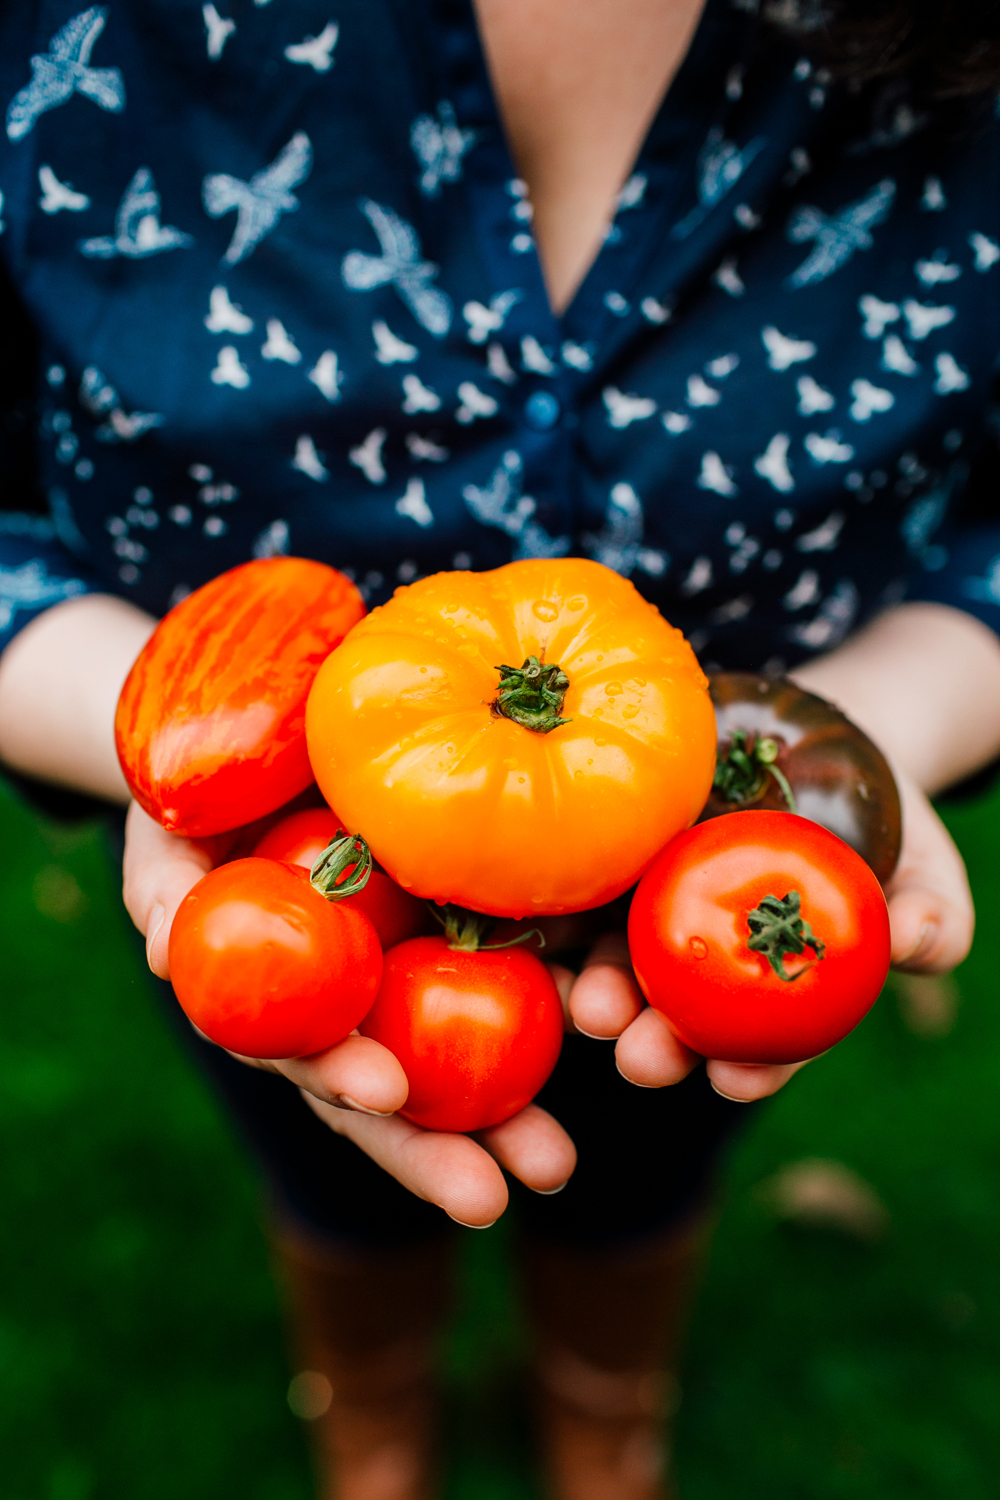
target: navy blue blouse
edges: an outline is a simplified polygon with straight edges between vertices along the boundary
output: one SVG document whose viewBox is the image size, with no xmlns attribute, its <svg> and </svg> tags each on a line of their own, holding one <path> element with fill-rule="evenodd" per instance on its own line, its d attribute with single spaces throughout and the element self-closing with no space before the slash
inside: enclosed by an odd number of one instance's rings
<svg viewBox="0 0 1000 1500">
<path fill-rule="evenodd" d="M 0 646 L 42 609 L 83 590 L 113 591 L 156 613 L 226 567 L 283 551 L 319 557 L 353 574 L 373 602 L 428 571 L 494 567 L 514 557 L 588 554 L 626 575 L 690 636 L 705 660 L 775 669 L 832 646 L 876 609 L 905 597 L 943 599 L 1000 629 L 1000 524 L 956 517 L 972 464 L 989 439 L 990 387 L 1000 345 L 1000 124 L 946 139 L 896 85 L 851 91 L 758 21 L 751 0 L 712 0 L 638 157 L 597 260 L 561 319 L 549 310 L 531 231 L 531 205 L 504 143 L 469 0 L 119 0 L 80 11 L 63 0 L 23 0 L 0 16 L 0 257 L 40 339 L 38 464 L 52 519 L 20 513 L 8 479 L 0 525 Z"/>
</svg>

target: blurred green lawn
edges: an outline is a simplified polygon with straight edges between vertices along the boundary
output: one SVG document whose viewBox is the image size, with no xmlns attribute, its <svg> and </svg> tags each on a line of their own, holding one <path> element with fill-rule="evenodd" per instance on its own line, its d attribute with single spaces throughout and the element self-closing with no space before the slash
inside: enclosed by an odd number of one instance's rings
<svg viewBox="0 0 1000 1500">
<path fill-rule="evenodd" d="M 254 1179 L 227 1125 L 156 1011 L 127 933 L 100 828 L 50 825 L 0 791 L 0 1496 L 18 1500 L 309 1500 L 305 1439 L 286 1402 L 288 1378 Z M 960 1007 L 952 1030 L 946 1012 L 923 1017 L 891 990 L 851 1040 L 809 1069 L 751 1126 L 727 1169 L 723 1210 L 684 1371 L 677 1445 L 684 1500 L 766 1496 L 768 1500 L 920 1500 L 924 1497 L 994 1498 L 1000 1461 L 1000 1303 L 996 1274 L 1000 1237 L 1000 1011 L 996 1004 L 1000 932 L 1000 791 L 945 813 L 969 863 L 981 917 L 975 951 L 959 973 Z M 444 1354 L 453 1401 L 449 1500 L 526 1500 L 535 1494 L 516 1379 L 524 1348 L 501 1224 L 467 1240 L 459 1311 Z M 762 1184 L 806 1157 L 842 1162 L 872 1186 L 890 1215 L 880 1238 L 780 1221 Z"/>
</svg>

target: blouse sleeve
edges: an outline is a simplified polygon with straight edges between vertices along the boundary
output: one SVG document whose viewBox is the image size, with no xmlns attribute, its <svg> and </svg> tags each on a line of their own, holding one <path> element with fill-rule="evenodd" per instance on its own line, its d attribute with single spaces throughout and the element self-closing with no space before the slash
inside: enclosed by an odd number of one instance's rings
<svg viewBox="0 0 1000 1500">
<path fill-rule="evenodd" d="M 1000 635 L 1000 447 L 995 433 L 974 465 L 953 512 L 933 535 L 908 538 L 921 563 L 908 589 L 907 599 L 947 604 L 975 616 Z M 928 507 L 927 521 L 932 528 L 936 519 Z"/>
<path fill-rule="evenodd" d="M 4 267 L 0 264 L 0 651 L 37 615 L 63 600 L 100 589 L 100 584 L 60 536 L 61 522 L 58 504 L 51 515 L 41 514 L 36 465 L 35 405 L 33 397 L 37 342 L 30 322 L 9 281 Z"/>
</svg>

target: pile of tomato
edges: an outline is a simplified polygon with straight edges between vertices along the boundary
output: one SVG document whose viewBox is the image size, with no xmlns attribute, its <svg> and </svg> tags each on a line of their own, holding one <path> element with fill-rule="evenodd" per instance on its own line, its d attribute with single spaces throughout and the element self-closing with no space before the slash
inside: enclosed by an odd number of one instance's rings
<svg viewBox="0 0 1000 1500">
<path fill-rule="evenodd" d="M 188 596 L 163 619 L 135 664 L 122 692 L 115 726 L 120 761 L 136 801 L 168 831 L 202 841 L 225 834 L 229 856 L 189 891 L 174 920 L 168 952 L 172 981 L 185 1012 L 210 1039 L 242 1056 L 274 1058 L 316 1054 L 359 1029 L 394 1052 L 410 1081 L 403 1115 L 426 1128 L 471 1131 L 506 1120 L 534 1098 L 556 1064 L 564 1032 L 563 1003 L 538 950 L 533 920 L 601 908 L 632 891 L 627 941 L 641 990 L 684 1044 L 707 1057 L 760 1062 L 795 1062 L 827 1049 L 854 1027 L 878 997 L 889 963 L 888 917 L 882 890 L 899 854 L 899 801 L 890 771 L 875 746 L 833 707 L 789 683 L 730 673 L 707 680 L 686 640 L 621 576 L 585 559 L 525 560 L 485 573 L 449 572 L 418 580 L 369 613 L 349 579 L 319 562 L 278 557 L 242 565 Z"/>
</svg>

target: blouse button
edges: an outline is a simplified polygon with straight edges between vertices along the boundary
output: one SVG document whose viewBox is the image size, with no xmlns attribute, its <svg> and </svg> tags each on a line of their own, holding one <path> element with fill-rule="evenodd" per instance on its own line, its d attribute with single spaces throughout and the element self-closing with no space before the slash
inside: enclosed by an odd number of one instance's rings
<svg viewBox="0 0 1000 1500">
<path fill-rule="evenodd" d="M 561 407 L 559 401 L 551 392 L 544 390 L 537 390 L 527 398 L 524 408 L 524 418 L 528 425 L 536 431 L 547 431 L 557 423 L 561 415 Z"/>
</svg>

